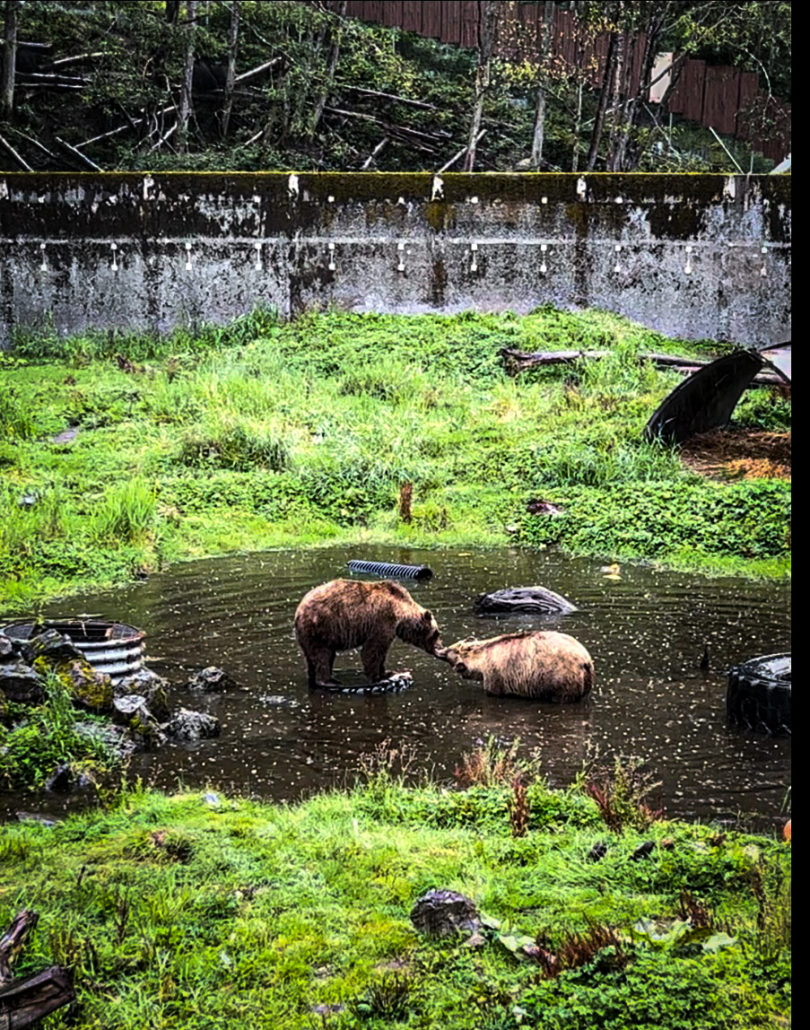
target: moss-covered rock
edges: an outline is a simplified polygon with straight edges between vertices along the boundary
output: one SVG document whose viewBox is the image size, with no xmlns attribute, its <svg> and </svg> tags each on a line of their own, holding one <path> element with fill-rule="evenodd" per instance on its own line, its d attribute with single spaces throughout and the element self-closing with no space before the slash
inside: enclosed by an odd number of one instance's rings
<svg viewBox="0 0 810 1030">
<path fill-rule="evenodd" d="M 44 675 L 50 670 L 57 676 L 67 690 L 74 704 L 94 712 L 105 713 L 111 711 L 113 698 L 113 686 L 109 676 L 95 671 L 87 660 L 81 656 L 51 660 L 47 655 L 41 655 L 34 660 L 33 668 Z"/>
</svg>

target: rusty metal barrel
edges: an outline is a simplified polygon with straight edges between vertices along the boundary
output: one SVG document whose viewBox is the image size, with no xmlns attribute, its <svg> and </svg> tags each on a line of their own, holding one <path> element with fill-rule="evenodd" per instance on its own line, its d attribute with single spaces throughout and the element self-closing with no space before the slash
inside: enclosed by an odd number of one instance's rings
<svg viewBox="0 0 810 1030">
<path fill-rule="evenodd" d="M 370 573 L 381 576 L 400 578 L 411 578 L 419 580 L 431 579 L 433 572 L 428 566 L 420 565 L 397 564 L 381 562 L 375 562 L 360 560 L 349 560 L 347 564 L 351 571 Z"/>
<path fill-rule="evenodd" d="M 69 637 L 75 648 L 81 653 L 96 672 L 107 674 L 114 684 L 136 673 L 142 668 L 145 632 L 126 624 L 90 619 L 57 620 L 19 622 L 0 628 L 0 632 L 12 639 L 27 641 L 45 630 L 50 629 Z"/>
</svg>

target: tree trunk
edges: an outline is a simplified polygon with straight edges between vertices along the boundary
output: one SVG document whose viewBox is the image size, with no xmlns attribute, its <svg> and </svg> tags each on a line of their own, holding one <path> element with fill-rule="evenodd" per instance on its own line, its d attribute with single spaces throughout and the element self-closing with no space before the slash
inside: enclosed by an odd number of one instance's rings
<svg viewBox="0 0 810 1030">
<path fill-rule="evenodd" d="M 195 54 L 195 37 L 197 6 L 197 0 L 187 0 L 186 9 L 187 31 L 186 48 L 184 74 L 179 103 L 176 136 L 179 153 L 187 153 L 188 147 L 188 125 L 192 107 L 192 89 Z"/>
<path fill-rule="evenodd" d="M 239 31 L 240 0 L 231 0 L 228 48 L 228 55 L 226 75 L 224 104 L 222 118 L 222 138 L 227 138 L 233 102 L 234 87 L 236 72 L 236 62 L 238 49 Z"/>
<path fill-rule="evenodd" d="M 497 11 L 497 0 L 478 0 L 478 59 L 476 73 L 475 96 L 468 137 L 468 143 L 463 168 L 464 172 L 472 172 L 475 164 L 477 142 L 479 138 L 485 96 L 489 88 Z"/>
<path fill-rule="evenodd" d="M 539 80 L 537 88 L 535 116 L 532 145 L 530 157 L 530 168 L 537 169 L 541 166 L 544 137 L 547 91 L 548 87 L 547 64 L 550 50 L 556 6 L 555 0 L 546 0 L 544 7 L 539 70 Z"/>
<path fill-rule="evenodd" d="M 615 87 L 613 96 L 611 126 L 606 166 L 609 171 L 620 171 L 623 148 L 622 142 L 626 137 L 626 127 L 632 71 L 635 55 L 636 37 L 634 33 L 622 31 L 620 39 L 619 61 L 615 78 Z"/>
<path fill-rule="evenodd" d="M 606 113 L 613 90 L 613 84 L 617 68 L 619 39 L 619 33 L 613 30 L 610 35 L 608 50 L 603 78 L 587 161 L 587 170 L 592 171 L 595 165 L 604 125 Z"/>
<path fill-rule="evenodd" d="M 322 92 L 316 103 L 312 124 L 312 133 L 316 131 L 319 124 L 334 81 L 340 50 L 341 28 L 333 26 L 332 39 L 327 67 L 326 81 Z M 337 16 L 342 20 L 346 17 L 347 0 L 343 0 Z"/>
<path fill-rule="evenodd" d="M 18 12 L 21 5 L 21 0 L 5 0 L 4 9 L 4 33 L 2 59 L 3 65 L 2 81 L 0 85 L 0 119 L 9 121 L 12 117 L 14 104 L 14 89 L 16 64 Z"/>
</svg>

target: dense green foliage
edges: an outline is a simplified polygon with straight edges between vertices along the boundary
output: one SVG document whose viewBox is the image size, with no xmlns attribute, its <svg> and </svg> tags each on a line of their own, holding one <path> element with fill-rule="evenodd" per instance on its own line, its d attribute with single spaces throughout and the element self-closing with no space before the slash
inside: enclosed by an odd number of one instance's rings
<svg viewBox="0 0 810 1030">
<path fill-rule="evenodd" d="M 673 566 L 756 575 L 785 575 L 789 567 L 790 484 L 777 481 L 708 482 L 684 468 L 675 450 L 642 441 L 644 423 L 679 379 L 637 358 L 644 350 L 711 353 L 711 346 L 672 341 L 606 312 L 566 313 L 545 307 L 530 315 L 382 316 L 338 313 L 312 314 L 285 325 L 262 313 L 223 329 L 159 339 L 102 335 L 65 340 L 47 336 L 20 340 L 15 354 L 1 358 L 6 388 L 0 401 L 0 501 L 6 514 L 0 529 L 0 573 L 6 606 L 20 607 L 59 591 L 124 580 L 178 559 L 306 542 L 383 539 L 422 544 L 515 542 L 601 557 L 651 559 Z M 610 349 L 603 361 L 545 368 L 510 379 L 497 352 L 504 345 L 526 350 L 580 347 Z M 790 403 L 777 396 L 745 402 L 744 422 L 786 425 Z M 540 497 L 564 509 L 558 517 L 527 514 L 527 502 Z M 399 490 L 407 482 L 414 484 L 410 523 L 398 517 Z"/>
<path fill-rule="evenodd" d="M 209 792 L 168 797 L 131 791 L 108 810 L 71 818 L 53 828 L 30 823 L 0 826 L 0 926 L 22 907 L 37 910 L 41 920 L 16 970 L 21 974 L 58 962 L 74 969 L 79 1010 L 49 1016 L 48 1026 L 104 1030 L 184 1029 L 409 1027 L 490 1030 L 527 1026 L 547 1028 L 638 1027 L 750 1030 L 788 1025 L 790 973 L 790 846 L 762 837 L 672 822 L 655 822 L 645 830 L 607 830 L 581 787 L 556 794 L 536 778 L 531 789 L 532 825 L 523 836 L 514 836 L 501 785 L 452 791 L 426 782 L 415 791 L 380 773 L 348 792 L 324 794 L 294 806 L 268 805 Z M 481 938 L 430 939 L 415 931 L 408 915 L 417 899 L 430 888 L 450 888 L 471 897 L 484 917 Z M 442 821 L 388 820 L 392 810 L 444 809 Z"/>
<path fill-rule="evenodd" d="M 148 0 L 40 0 L 18 6 L 18 40 L 45 44 L 45 51 L 20 53 L 19 70 L 53 79 L 19 77 L 13 109 L 3 130 L 7 145 L 0 147 L 0 168 L 65 169 L 201 169 L 434 170 L 442 168 L 468 141 L 474 91 L 476 52 L 339 15 L 316 2 L 240 0 L 235 72 L 264 71 L 237 83 L 226 125 L 224 85 L 232 10 L 232 2 L 197 2 L 194 22 L 189 21 L 188 5 Z M 661 49 L 748 68 L 781 97 L 790 91 L 790 12 L 788 3 L 579 3 L 579 22 L 602 34 L 618 23 L 632 35 L 656 27 Z M 535 60 L 493 61 L 476 158 L 477 171 L 513 169 L 530 155 L 539 69 Z M 736 170 L 767 171 L 773 164 L 731 137 L 721 143 L 700 125 L 661 118 L 648 107 L 632 130 L 632 170 Z M 575 150 L 581 164 L 588 152 L 598 97 L 588 63 L 572 68 L 553 60 L 543 74 L 548 91 L 543 168 L 570 170 Z M 197 63 L 187 131 L 178 126 L 188 49 Z M 498 33 L 507 46 L 518 22 L 509 18 L 509 5 L 501 3 Z M 603 142 L 596 168 L 605 168 L 607 141 Z"/>
</svg>

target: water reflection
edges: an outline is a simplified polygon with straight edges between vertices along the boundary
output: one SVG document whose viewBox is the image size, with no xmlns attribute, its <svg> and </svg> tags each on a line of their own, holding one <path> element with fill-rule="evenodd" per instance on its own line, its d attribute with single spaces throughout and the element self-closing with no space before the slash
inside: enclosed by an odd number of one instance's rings
<svg viewBox="0 0 810 1030">
<path fill-rule="evenodd" d="M 671 816 L 734 821 L 739 816 L 777 819 L 789 781 L 790 742 L 725 728 L 725 694 L 728 666 L 754 656 L 790 650 L 789 586 L 654 571 L 644 566 L 624 566 L 619 578 L 605 574 L 598 562 L 513 550 L 372 548 L 365 554 L 355 547 L 287 551 L 189 563 L 134 587 L 53 604 L 46 615 L 96 614 L 146 630 L 149 665 L 176 683 L 208 664 L 221 665 L 241 686 L 222 696 L 175 691 L 171 702 L 210 711 L 222 720 L 222 736 L 191 746 L 169 745 L 157 754 L 136 756 L 132 772 L 160 788 L 213 785 L 275 799 L 295 799 L 310 790 L 344 781 L 358 766 L 358 758 L 386 739 L 407 745 L 440 775 L 449 775 L 463 752 L 491 733 L 505 740 L 519 735 L 526 748 L 540 748 L 544 770 L 553 784 L 569 783 L 594 745 L 605 758 L 618 753 L 643 757 L 656 778 L 662 780 L 661 802 Z M 399 694 L 366 696 L 310 692 L 291 628 L 297 602 L 313 585 L 348 573 L 349 558 L 431 565 L 431 581 L 402 581 L 420 602 L 434 611 L 446 643 L 468 635 L 489 636 L 521 627 L 558 628 L 579 638 L 595 658 L 596 688 L 586 701 L 565 707 L 484 696 L 479 684 L 462 681 L 445 664 L 397 641 L 391 648 L 388 666 L 413 670 L 414 686 Z M 477 594 L 505 587 L 543 584 L 573 601 L 580 610 L 567 616 L 478 618 L 471 607 Z M 339 655 L 335 673 L 346 682 L 361 683 L 358 654 Z M 700 668 L 706 648 L 709 669 Z"/>
</svg>

